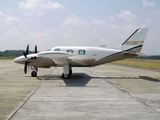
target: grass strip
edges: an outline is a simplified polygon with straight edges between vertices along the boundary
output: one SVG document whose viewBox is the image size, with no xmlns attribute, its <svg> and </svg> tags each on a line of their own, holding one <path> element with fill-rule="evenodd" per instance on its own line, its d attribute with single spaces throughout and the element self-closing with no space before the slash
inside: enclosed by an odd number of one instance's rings
<svg viewBox="0 0 160 120">
<path fill-rule="evenodd" d="M 10 57 L 0 57 L 0 60 L 12 60 L 16 58 L 17 57 L 12 57 L 8 56 Z"/>
<path fill-rule="evenodd" d="M 160 69 L 160 60 L 154 60 L 140 59 L 124 59 L 126 60 L 122 60 L 114 62 L 112 63 L 125 65 L 134 66 L 143 67 L 147 68 Z"/>
</svg>

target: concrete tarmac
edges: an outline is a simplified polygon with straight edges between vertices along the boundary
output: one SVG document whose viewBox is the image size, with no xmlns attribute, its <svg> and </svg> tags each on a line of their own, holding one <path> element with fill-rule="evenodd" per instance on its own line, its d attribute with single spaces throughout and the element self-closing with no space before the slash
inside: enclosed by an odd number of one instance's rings
<svg viewBox="0 0 160 120">
<path fill-rule="evenodd" d="M 29 75 L 31 71 L 28 71 L 28 75 L 23 75 L 23 66 L 15 64 L 11 61 L 0 61 L 0 69 L 1 67 L 0 76 L 0 120 L 8 119 L 15 120 L 76 120 L 86 120 L 90 119 L 95 120 L 139 120 L 156 120 L 160 119 L 160 70 L 146 69 L 110 64 L 103 65 L 91 68 L 73 68 L 73 74 L 69 79 L 65 80 L 61 79 L 62 68 L 40 69 L 38 75 L 40 77 L 34 78 Z"/>
</svg>

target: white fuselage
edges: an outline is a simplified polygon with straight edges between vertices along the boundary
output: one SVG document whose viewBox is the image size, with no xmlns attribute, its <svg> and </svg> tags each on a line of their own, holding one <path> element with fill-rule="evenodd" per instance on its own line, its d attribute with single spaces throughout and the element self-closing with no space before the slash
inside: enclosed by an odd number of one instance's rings
<svg viewBox="0 0 160 120">
<path fill-rule="evenodd" d="M 99 47 L 91 47 L 67 46 L 58 46 L 60 47 L 55 47 L 47 51 L 40 52 L 36 54 L 31 54 L 27 55 L 28 60 L 29 58 L 30 63 L 28 63 L 32 66 L 39 67 L 48 67 L 46 68 L 53 66 L 60 66 L 60 67 L 64 65 L 66 61 L 68 62 L 65 64 L 69 64 L 69 66 L 74 67 L 87 67 L 94 66 L 110 62 L 126 58 L 131 57 L 133 56 L 129 55 L 124 55 L 122 52 L 122 50 L 115 49 L 111 49 Z M 26 58 L 24 56 L 20 56 L 14 60 L 14 61 L 23 65 L 26 60 Z"/>
<path fill-rule="evenodd" d="M 31 61 L 30 64 L 30 65 L 38 67 L 48 67 L 46 68 L 53 66 L 63 66 L 64 62 L 67 59 L 69 66 L 74 67 L 87 67 L 94 66 L 122 59 L 126 58 L 131 57 L 131 55 L 127 56 L 128 55 L 121 54 L 122 50 L 115 49 L 111 49 L 98 47 L 85 47 L 75 46 L 77 47 L 71 46 L 58 46 L 60 47 L 55 47 L 47 51 L 40 52 L 36 54 L 31 54 L 27 55 L 27 58 Z M 17 57 L 14 61 L 18 63 L 23 64 L 26 59 L 24 56 Z"/>
</svg>

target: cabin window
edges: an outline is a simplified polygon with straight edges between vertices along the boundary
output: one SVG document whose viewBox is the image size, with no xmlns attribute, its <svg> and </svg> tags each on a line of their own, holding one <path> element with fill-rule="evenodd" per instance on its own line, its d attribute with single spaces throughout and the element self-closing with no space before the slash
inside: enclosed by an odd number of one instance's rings
<svg viewBox="0 0 160 120">
<path fill-rule="evenodd" d="M 69 49 L 71 50 L 67 50 L 67 52 L 72 53 L 73 53 L 73 50 Z"/>
<path fill-rule="evenodd" d="M 60 48 L 55 48 L 54 51 L 60 51 Z"/>
<path fill-rule="evenodd" d="M 78 54 L 79 52 L 79 55 L 85 55 L 85 50 L 79 50 Z"/>
</svg>

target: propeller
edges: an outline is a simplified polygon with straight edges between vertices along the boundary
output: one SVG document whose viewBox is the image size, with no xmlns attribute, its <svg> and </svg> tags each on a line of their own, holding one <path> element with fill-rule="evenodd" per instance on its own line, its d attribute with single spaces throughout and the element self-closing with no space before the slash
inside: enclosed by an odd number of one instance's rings
<svg viewBox="0 0 160 120">
<path fill-rule="evenodd" d="M 25 52 L 23 52 L 24 57 L 27 58 L 27 60 L 25 61 L 24 70 L 25 75 L 27 72 L 28 60 L 27 55 L 29 54 L 29 44 L 28 44 Z"/>
<path fill-rule="evenodd" d="M 24 73 L 26 74 L 27 73 L 27 69 L 28 63 L 26 60 L 24 67 Z"/>
<path fill-rule="evenodd" d="M 37 45 L 35 45 L 35 53 L 38 53 L 37 49 Z M 35 68 L 37 72 L 38 70 L 37 66 L 36 68 Z"/>
<path fill-rule="evenodd" d="M 37 45 L 35 45 L 35 53 L 38 53 L 37 49 Z"/>
<path fill-rule="evenodd" d="M 26 59 L 24 66 L 24 72 L 26 75 L 27 71 L 27 70 L 29 63 L 27 56 L 29 53 L 29 43 L 26 48 L 26 51 L 23 52 L 23 54 Z M 35 51 L 33 52 L 38 53 L 37 49 L 37 45 L 35 45 Z M 36 66 L 35 70 L 38 71 L 38 68 Z M 33 58 L 34 58 L 34 57 L 33 56 Z"/>
</svg>

